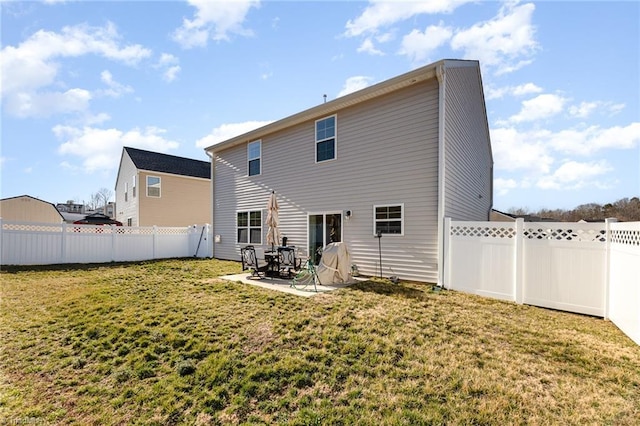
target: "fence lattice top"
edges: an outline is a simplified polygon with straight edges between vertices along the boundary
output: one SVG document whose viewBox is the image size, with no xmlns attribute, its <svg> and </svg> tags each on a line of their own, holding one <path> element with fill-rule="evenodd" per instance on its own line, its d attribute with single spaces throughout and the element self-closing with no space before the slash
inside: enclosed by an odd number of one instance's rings
<svg viewBox="0 0 640 426">
<path fill-rule="evenodd" d="M 560 241 L 600 242 L 606 242 L 606 230 L 602 229 L 585 229 L 565 228 L 559 228 L 526 228 L 524 231 L 524 237 L 533 240 L 537 239 L 539 240 L 544 239 Z"/>
<path fill-rule="evenodd" d="M 451 226 L 451 236 L 476 237 L 503 238 L 514 238 L 516 234 L 515 228 L 511 227 L 502 227 L 480 226 Z"/>
<path fill-rule="evenodd" d="M 525 222 L 522 230 L 521 238 L 533 241 L 540 240 L 564 242 L 606 243 L 608 238 L 610 243 L 634 246 L 640 246 L 640 222 L 626 223 L 613 222 L 608 231 L 605 223 L 572 223 L 550 222 Z M 450 233 L 452 237 L 501 239 L 510 240 L 518 237 L 518 228 L 516 223 L 492 222 L 485 223 L 481 222 L 460 222 L 451 222 Z"/>
<path fill-rule="evenodd" d="M 617 230 L 613 229 L 615 230 L 611 230 L 611 243 L 618 243 L 628 245 L 640 246 L 640 230 Z"/>
</svg>

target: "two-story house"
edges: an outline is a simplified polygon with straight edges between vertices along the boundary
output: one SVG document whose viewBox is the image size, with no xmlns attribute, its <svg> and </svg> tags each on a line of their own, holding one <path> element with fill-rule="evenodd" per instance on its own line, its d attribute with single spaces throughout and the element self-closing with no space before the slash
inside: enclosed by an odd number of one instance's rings
<svg viewBox="0 0 640 426">
<path fill-rule="evenodd" d="M 211 218 L 211 168 L 209 162 L 154 152 L 128 147 L 123 147 L 115 188 L 116 198 L 116 219 L 127 226 L 185 226 L 208 223 Z"/>
<path fill-rule="evenodd" d="M 238 260 L 240 248 L 248 244 L 264 248 L 266 243 L 266 204 L 271 191 L 275 191 L 278 200 L 281 233 L 306 256 L 329 243 L 341 241 L 347 244 L 353 262 L 364 275 L 378 275 L 382 257 L 382 275 L 425 282 L 440 282 L 443 256 L 443 225 L 445 216 L 460 220 L 488 220 L 492 205 L 493 162 L 479 62 L 464 60 L 442 60 L 293 115 L 207 148 L 212 160 L 214 258 Z"/>
</svg>

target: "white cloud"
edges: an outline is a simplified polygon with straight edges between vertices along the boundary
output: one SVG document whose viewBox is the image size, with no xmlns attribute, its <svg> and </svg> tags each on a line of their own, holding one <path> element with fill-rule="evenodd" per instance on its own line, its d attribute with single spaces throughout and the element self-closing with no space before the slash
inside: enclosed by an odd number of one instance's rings
<svg viewBox="0 0 640 426">
<path fill-rule="evenodd" d="M 393 32 L 389 32 L 385 33 L 382 33 L 375 36 L 375 39 L 380 43 L 384 43 L 389 42 L 395 38 L 395 36 Z"/>
<path fill-rule="evenodd" d="M 200 148 L 206 148 L 215 144 L 240 135 L 272 123 L 274 121 L 249 121 L 245 122 L 224 124 L 215 128 L 206 136 L 196 141 L 196 146 Z"/>
<path fill-rule="evenodd" d="M 568 111 L 571 116 L 577 118 L 586 118 L 599 111 L 602 114 L 611 116 L 618 113 L 625 108 L 625 104 L 615 104 L 611 102 L 597 101 L 588 102 L 584 101 L 579 104 L 570 106 Z"/>
<path fill-rule="evenodd" d="M 178 74 L 181 70 L 181 66 L 179 64 L 179 59 L 175 56 L 171 54 L 166 53 L 162 53 L 158 62 L 154 66 L 154 68 L 164 68 L 162 75 L 163 80 L 169 83 L 175 80 Z"/>
<path fill-rule="evenodd" d="M 346 30 L 344 34 L 348 37 L 353 37 L 371 33 L 375 33 L 380 29 L 411 18 L 417 15 L 424 14 L 449 13 L 459 6 L 472 0 L 448 0 L 426 1 L 402 1 L 396 2 L 375 0 L 370 2 L 367 7 L 360 16 L 353 20 L 349 20 L 346 24 Z"/>
<path fill-rule="evenodd" d="M 485 86 L 485 96 L 487 100 L 503 98 L 503 97 L 508 95 L 513 96 L 520 96 L 532 94 L 539 93 L 543 91 L 543 89 L 533 83 L 526 83 L 521 85 L 513 86 L 504 86 L 499 88 L 495 88 L 490 86 Z"/>
<path fill-rule="evenodd" d="M 101 81 L 107 85 L 109 89 L 101 90 L 97 93 L 110 97 L 117 98 L 124 94 L 133 92 L 133 88 L 129 86 L 123 85 L 119 83 L 114 80 L 112 74 L 108 70 L 104 70 L 101 74 Z"/>
<path fill-rule="evenodd" d="M 567 99 L 555 94 L 542 94 L 534 98 L 522 102 L 522 107 L 519 113 L 510 117 L 509 120 L 517 123 L 522 122 L 535 121 L 551 117 L 562 112 Z"/>
<path fill-rule="evenodd" d="M 171 54 L 166 53 L 162 53 L 158 63 L 158 66 L 164 66 L 177 64 L 179 63 L 179 59 L 173 55 Z"/>
<path fill-rule="evenodd" d="M 520 132 L 514 128 L 498 128 L 490 131 L 494 161 L 497 170 L 506 170 L 510 171 L 521 170 L 539 174 L 544 173 L 548 173 L 554 161 L 545 142 L 548 137 L 548 132 L 544 131 L 524 132 Z"/>
<path fill-rule="evenodd" d="M 183 19 L 182 26 L 173 32 L 173 39 L 184 48 L 202 47 L 206 45 L 209 39 L 216 41 L 229 40 L 229 34 L 235 34 L 246 36 L 252 35 L 251 31 L 246 29 L 242 26 L 250 9 L 254 7 L 259 7 L 259 0 L 216 1 L 206 0 L 188 0 L 189 4 L 196 8 L 194 19 Z"/>
<path fill-rule="evenodd" d="M 58 125 L 52 129 L 57 138 L 65 141 L 58 147 L 58 152 L 63 155 L 73 155 L 82 159 L 82 169 L 90 173 L 96 171 L 112 170 L 118 167 L 123 145 L 160 152 L 165 152 L 178 148 L 179 144 L 164 137 L 165 130 L 154 127 L 148 127 L 143 130 L 137 128 L 127 131 L 123 131 L 114 128 L 106 129 L 87 127 L 82 128 Z"/>
<path fill-rule="evenodd" d="M 357 51 L 359 53 L 367 53 L 373 55 L 383 56 L 384 54 L 385 53 L 375 47 L 371 38 L 366 38 L 358 48 Z"/>
<path fill-rule="evenodd" d="M 494 188 L 496 195 L 501 196 L 506 195 L 509 191 L 518 187 L 518 183 L 513 179 L 495 178 L 493 182 Z"/>
<path fill-rule="evenodd" d="M 606 149 L 632 149 L 640 145 L 640 122 L 635 122 L 623 127 L 617 126 L 602 129 L 598 126 L 592 126 L 582 129 L 568 129 L 549 135 L 547 143 L 552 149 L 566 154 L 583 155 L 592 155 L 599 151 Z"/>
<path fill-rule="evenodd" d="M 70 57 L 77 57 L 92 54 L 129 65 L 134 65 L 151 55 L 151 51 L 137 44 L 121 46 L 116 28 L 111 22 L 102 27 L 91 27 L 87 25 L 80 25 L 63 28 L 60 33 L 42 30 L 35 33 L 17 46 L 5 46 L 0 53 L 0 72 L 2 96 L 7 112 L 20 117 L 50 115 L 61 113 L 75 112 L 87 107 L 91 94 L 85 89 L 73 88 L 64 92 L 42 90 L 48 87 L 59 84 L 57 80 L 61 65 L 55 59 Z"/>
<path fill-rule="evenodd" d="M 401 45 L 399 54 L 407 55 L 414 62 L 422 62 L 429 58 L 431 54 L 435 52 L 437 48 L 449 41 L 453 33 L 452 28 L 446 27 L 442 22 L 437 26 L 428 26 L 423 33 L 415 29 L 410 33 L 404 36 Z"/>
<path fill-rule="evenodd" d="M 535 35 L 535 28 L 532 23 L 532 18 L 535 7 L 533 3 L 521 4 L 516 1 L 508 1 L 501 6 L 496 16 L 491 19 L 477 23 L 471 27 L 455 29 L 442 23 L 428 27 L 423 31 L 414 29 L 403 37 L 399 52 L 409 57 L 414 62 L 424 61 L 434 54 L 438 48 L 447 43 L 453 50 L 462 51 L 462 58 L 479 60 L 483 67 L 491 69 L 494 74 L 498 75 L 513 72 L 531 63 L 533 55 L 539 48 Z M 344 37 L 366 37 L 357 51 L 381 55 L 381 50 L 373 45 L 372 39 L 383 29 L 422 14 L 438 14 L 449 13 L 471 0 L 401 1 L 380 1 L 376 0 L 371 2 L 358 17 L 346 23 Z"/>
<path fill-rule="evenodd" d="M 640 122 L 635 122 L 625 126 L 615 126 L 607 128 L 592 126 L 585 128 L 566 129 L 556 132 L 545 130 L 538 130 L 522 131 L 512 127 L 504 127 L 491 129 L 491 142 L 496 170 L 522 170 L 544 174 L 548 173 L 555 161 L 554 156 L 561 154 L 565 156 L 589 156 L 594 155 L 603 150 L 614 149 L 633 149 L 640 146 Z"/>
<path fill-rule="evenodd" d="M 172 66 L 165 71 L 163 75 L 163 79 L 167 82 L 171 82 L 175 80 L 177 78 L 177 74 L 181 71 L 181 67 L 176 65 L 177 66 Z"/>
<path fill-rule="evenodd" d="M 86 111 L 89 106 L 89 102 L 92 98 L 91 92 L 83 89 L 70 89 L 64 92 L 45 92 L 35 93 L 23 92 L 8 96 L 4 104 L 6 111 L 15 116 L 20 118 L 33 117 L 48 117 L 54 114 L 61 113 L 77 113 Z"/>
<path fill-rule="evenodd" d="M 96 114 L 88 114 L 83 117 L 82 118 L 82 123 L 85 125 L 89 126 L 99 124 L 101 124 L 107 121 L 111 120 L 111 116 L 109 114 L 105 113 L 100 113 Z"/>
<path fill-rule="evenodd" d="M 368 87 L 373 79 L 371 77 L 363 76 L 354 76 L 348 78 L 345 82 L 342 89 L 338 94 L 337 97 L 340 97 L 354 92 L 362 89 Z"/>
<path fill-rule="evenodd" d="M 485 67 L 494 69 L 495 74 L 502 74 L 514 71 L 526 65 L 531 62 L 530 58 L 538 50 L 538 44 L 535 39 L 535 29 L 532 23 L 532 17 L 535 7 L 532 3 L 519 5 L 515 2 L 509 2 L 502 6 L 497 16 L 490 20 L 478 23 L 467 29 L 460 30 L 452 37 L 451 46 L 454 50 L 462 50 L 465 59 L 477 59 Z"/>
<path fill-rule="evenodd" d="M 614 169 L 604 160 L 585 163 L 573 161 L 568 161 L 564 163 L 551 174 L 543 177 L 537 181 L 536 186 L 542 189 L 569 190 L 574 190 L 589 186 L 593 187 L 604 188 L 608 188 L 608 183 L 599 179 Z"/>
<path fill-rule="evenodd" d="M 512 91 L 513 95 L 518 96 L 520 96 L 530 94 L 539 93 L 543 91 L 543 89 L 533 83 L 527 83 L 513 87 Z"/>
<path fill-rule="evenodd" d="M 553 132 L 546 130 L 521 131 L 512 127 L 491 129 L 492 148 L 496 171 L 520 172 L 522 178 L 518 185 L 525 188 L 525 181 L 532 181 L 540 188 L 550 189 L 583 187 L 588 185 L 603 187 L 611 183 L 593 179 L 611 171 L 609 164 L 601 161 L 577 161 L 574 156 L 590 156 L 607 149 L 633 149 L 640 146 L 640 122 L 635 122 L 623 127 L 617 126 L 603 129 L 597 126 Z M 503 181 L 500 185 L 501 190 L 509 190 L 508 186 Z M 554 164 L 562 164 L 553 172 Z M 562 162 L 557 158 L 563 156 Z"/>
<path fill-rule="evenodd" d="M 585 118 L 589 116 L 598 106 L 598 102 L 582 102 L 578 105 L 573 105 L 569 107 L 568 111 L 571 116 L 579 118 Z"/>
</svg>

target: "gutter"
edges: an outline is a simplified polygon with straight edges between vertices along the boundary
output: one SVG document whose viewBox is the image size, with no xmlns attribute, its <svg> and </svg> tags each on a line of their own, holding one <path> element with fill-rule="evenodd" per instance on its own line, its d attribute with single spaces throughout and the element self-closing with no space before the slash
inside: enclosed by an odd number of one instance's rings
<svg viewBox="0 0 640 426">
<path fill-rule="evenodd" d="M 445 130 L 446 82 L 445 63 L 443 62 L 436 67 L 436 74 L 439 86 L 439 101 L 438 112 L 439 110 L 438 125 L 438 219 L 437 223 L 438 243 L 438 280 L 437 285 L 442 288 L 444 284 L 444 263 L 444 223 L 446 211 L 445 206 L 446 197 L 445 192 Z"/>
<path fill-rule="evenodd" d="M 213 153 L 205 150 L 206 155 L 210 158 L 211 177 L 210 182 L 211 206 L 210 205 L 211 221 L 211 231 L 214 235 L 211 239 L 211 257 L 215 259 L 215 244 L 216 246 L 215 238 L 215 159 Z"/>
</svg>

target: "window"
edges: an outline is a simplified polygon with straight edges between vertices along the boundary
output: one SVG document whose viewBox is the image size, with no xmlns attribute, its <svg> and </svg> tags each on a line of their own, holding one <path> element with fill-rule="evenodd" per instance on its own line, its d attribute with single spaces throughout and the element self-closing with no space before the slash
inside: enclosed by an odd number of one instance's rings
<svg viewBox="0 0 640 426">
<path fill-rule="evenodd" d="M 332 116 L 316 121 L 316 162 L 320 162 L 335 159 L 336 157 L 336 116 Z"/>
<path fill-rule="evenodd" d="M 147 196 L 150 197 L 160 197 L 161 193 L 161 178 L 159 177 L 151 176 L 147 176 Z"/>
<path fill-rule="evenodd" d="M 132 197 L 136 198 L 136 175 L 134 175 L 132 179 Z"/>
<path fill-rule="evenodd" d="M 127 226 L 132 226 L 132 218 L 127 218 Z"/>
<path fill-rule="evenodd" d="M 125 202 L 128 201 L 128 184 L 129 183 L 125 182 L 124 195 L 124 200 Z"/>
<path fill-rule="evenodd" d="M 248 170 L 248 176 L 261 175 L 261 142 L 260 140 L 249 143 L 247 146 Z"/>
<path fill-rule="evenodd" d="M 374 234 L 380 232 L 383 234 L 390 234 L 403 235 L 403 204 L 398 205 L 394 205 L 374 206 Z"/>
<path fill-rule="evenodd" d="M 247 244 L 261 244 L 262 232 L 262 227 L 261 210 L 255 211 L 237 212 L 237 242 Z"/>
</svg>

